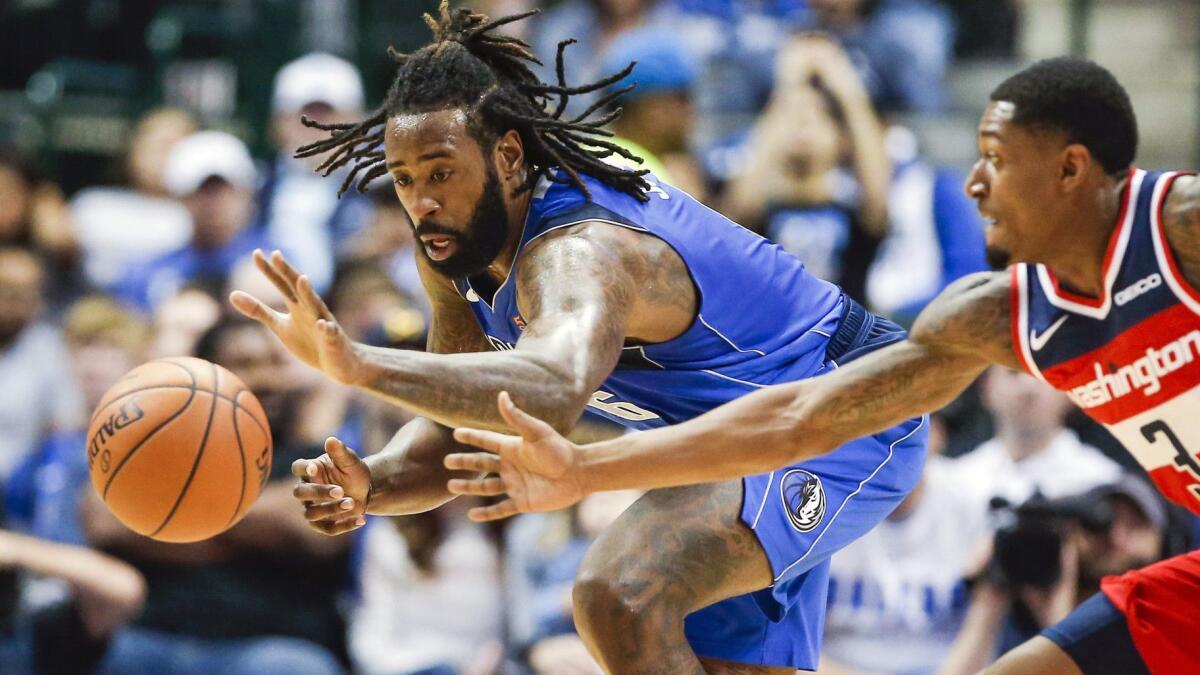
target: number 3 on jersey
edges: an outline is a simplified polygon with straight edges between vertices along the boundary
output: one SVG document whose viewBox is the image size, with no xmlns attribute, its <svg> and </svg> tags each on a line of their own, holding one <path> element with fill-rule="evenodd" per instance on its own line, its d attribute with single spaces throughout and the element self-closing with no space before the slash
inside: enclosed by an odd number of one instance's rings
<svg viewBox="0 0 1200 675">
<path fill-rule="evenodd" d="M 1151 443 L 1158 443 L 1160 435 L 1166 439 L 1175 450 L 1174 464 L 1179 468 L 1181 473 L 1187 474 L 1191 479 L 1192 484 L 1187 487 L 1200 499 L 1200 461 L 1188 451 L 1173 430 L 1163 420 L 1154 420 L 1142 426 L 1140 430 L 1144 438 Z"/>
</svg>

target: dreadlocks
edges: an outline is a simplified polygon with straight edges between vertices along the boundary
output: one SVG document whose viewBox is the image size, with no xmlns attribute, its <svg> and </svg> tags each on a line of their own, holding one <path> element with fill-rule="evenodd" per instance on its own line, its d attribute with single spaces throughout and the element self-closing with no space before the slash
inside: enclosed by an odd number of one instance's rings
<svg viewBox="0 0 1200 675">
<path fill-rule="evenodd" d="M 639 163 L 643 160 L 618 145 L 603 139 L 614 135 L 602 127 L 619 117 L 620 108 L 592 119 L 593 114 L 605 108 L 633 85 L 607 93 L 575 118 L 563 119 L 570 96 L 603 91 L 631 73 L 634 63 L 615 74 L 592 83 L 571 87 L 565 82 L 563 52 L 574 40 L 559 42 L 556 58 L 557 85 L 541 82 L 529 65 L 540 64 L 525 41 L 493 32 L 496 28 L 535 15 L 538 9 L 494 20 L 465 8 L 450 12 L 447 0 L 442 0 L 438 20 L 426 13 L 423 18 L 433 31 L 433 42 L 412 53 L 402 54 L 389 47 L 388 54 L 399 66 L 382 107 L 359 123 L 323 124 L 302 117 L 304 125 L 330 132 L 328 138 L 297 149 L 296 158 L 332 153 L 316 168 L 324 175 L 349 164 L 350 169 L 339 191 L 339 196 L 356 183 L 361 193 L 371 181 L 387 173 L 383 147 L 386 122 L 393 115 L 427 112 L 461 107 L 466 111 L 470 133 L 486 148 L 507 129 L 515 129 L 521 136 L 530 170 L 520 190 L 530 190 L 541 176 L 557 182 L 569 182 L 592 198 L 579 173 L 586 173 L 645 202 L 649 186 L 643 177 L 649 171 L 624 169 L 603 161 L 615 154 Z M 567 177 L 558 177 L 553 168 L 560 167 Z"/>
</svg>

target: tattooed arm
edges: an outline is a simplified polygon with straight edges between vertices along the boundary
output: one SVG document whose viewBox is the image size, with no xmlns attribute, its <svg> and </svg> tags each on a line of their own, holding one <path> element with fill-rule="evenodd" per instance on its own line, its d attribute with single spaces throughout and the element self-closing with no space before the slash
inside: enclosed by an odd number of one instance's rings
<svg viewBox="0 0 1200 675">
<path fill-rule="evenodd" d="M 1181 273 L 1193 289 L 1200 289 L 1200 176 L 1181 176 L 1174 181 L 1163 209 L 1163 219 L 1167 242 L 1174 255 Z"/>
<path fill-rule="evenodd" d="M 990 363 L 1018 368 L 1011 346 L 1008 274 L 983 273 L 966 277 L 945 290 L 919 317 L 909 338 L 863 357 L 821 377 L 765 388 L 726 404 L 688 422 L 584 446 L 574 446 L 555 436 L 552 431 L 501 397 L 500 410 L 522 434 L 523 439 L 468 429 L 456 430 L 455 438 L 500 454 L 459 454 L 447 456 L 447 466 L 500 474 L 497 478 L 455 481 L 448 487 L 457 494 L 508 494 L 509 500 L 476 510 L 472 517 L 487 519 L 506 517 L 520 511 L 553 510 L 571 504 L 588 492 L 632 488 L 647 489 L 719 481 L 766 472 L 830 452 L 850 440 L 872 434 L 953 401 Z"/>
</svg>

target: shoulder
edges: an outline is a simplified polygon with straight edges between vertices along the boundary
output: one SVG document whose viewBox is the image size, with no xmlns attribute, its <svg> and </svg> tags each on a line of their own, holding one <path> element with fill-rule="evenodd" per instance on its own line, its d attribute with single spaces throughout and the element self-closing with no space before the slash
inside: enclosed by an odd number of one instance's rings
<svg viewBox="0 0 1200 675">
<path fill-rule="evenodd" d="M 516 266 L 516 279 L 519 285 L 542 282 L 545 278 L 576 278 L 589 276 L 593 273 L 601 273 L 606 281 L 617 282 L 622 279 L 613 272 L 630 273 L 644 269 L 647 264 L 647 249 L 654 247 L 646 242 L 652 238 L 645 234 L 606 222 L 586 220 L 556 229 L 537 237 L 523 249 Z"/>
<path fill-rule="evenodd" d="M 949 286 L 922 311 L 910 333 L 915 341 L 963 352 L 974 353 L 994 363 L 1014 368 L 1019 367 L 1012 345 L 1011 334 L 1011 284 L 1009 271 L 996 272 L 981 272 L 965 276 Z"/>
</svg>

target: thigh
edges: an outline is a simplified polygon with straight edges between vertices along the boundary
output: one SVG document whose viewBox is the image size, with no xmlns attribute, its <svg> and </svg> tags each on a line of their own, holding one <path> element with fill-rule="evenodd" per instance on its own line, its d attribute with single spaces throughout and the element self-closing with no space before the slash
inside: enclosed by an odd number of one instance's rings
<svg viewBox="0 0 1200 675">
<path fill-rule="evenodd" d="M 219 650 L 211 654 L 207 672 L 229 675 L 256 675 L 264 673 L 287 673 L 291 675 L 343 675 L 345 670 L 329 650 L 317 644 L 302 639 L 283 637 L 264 637 L 233 641 L 223 641 Z"/>
</svg>

